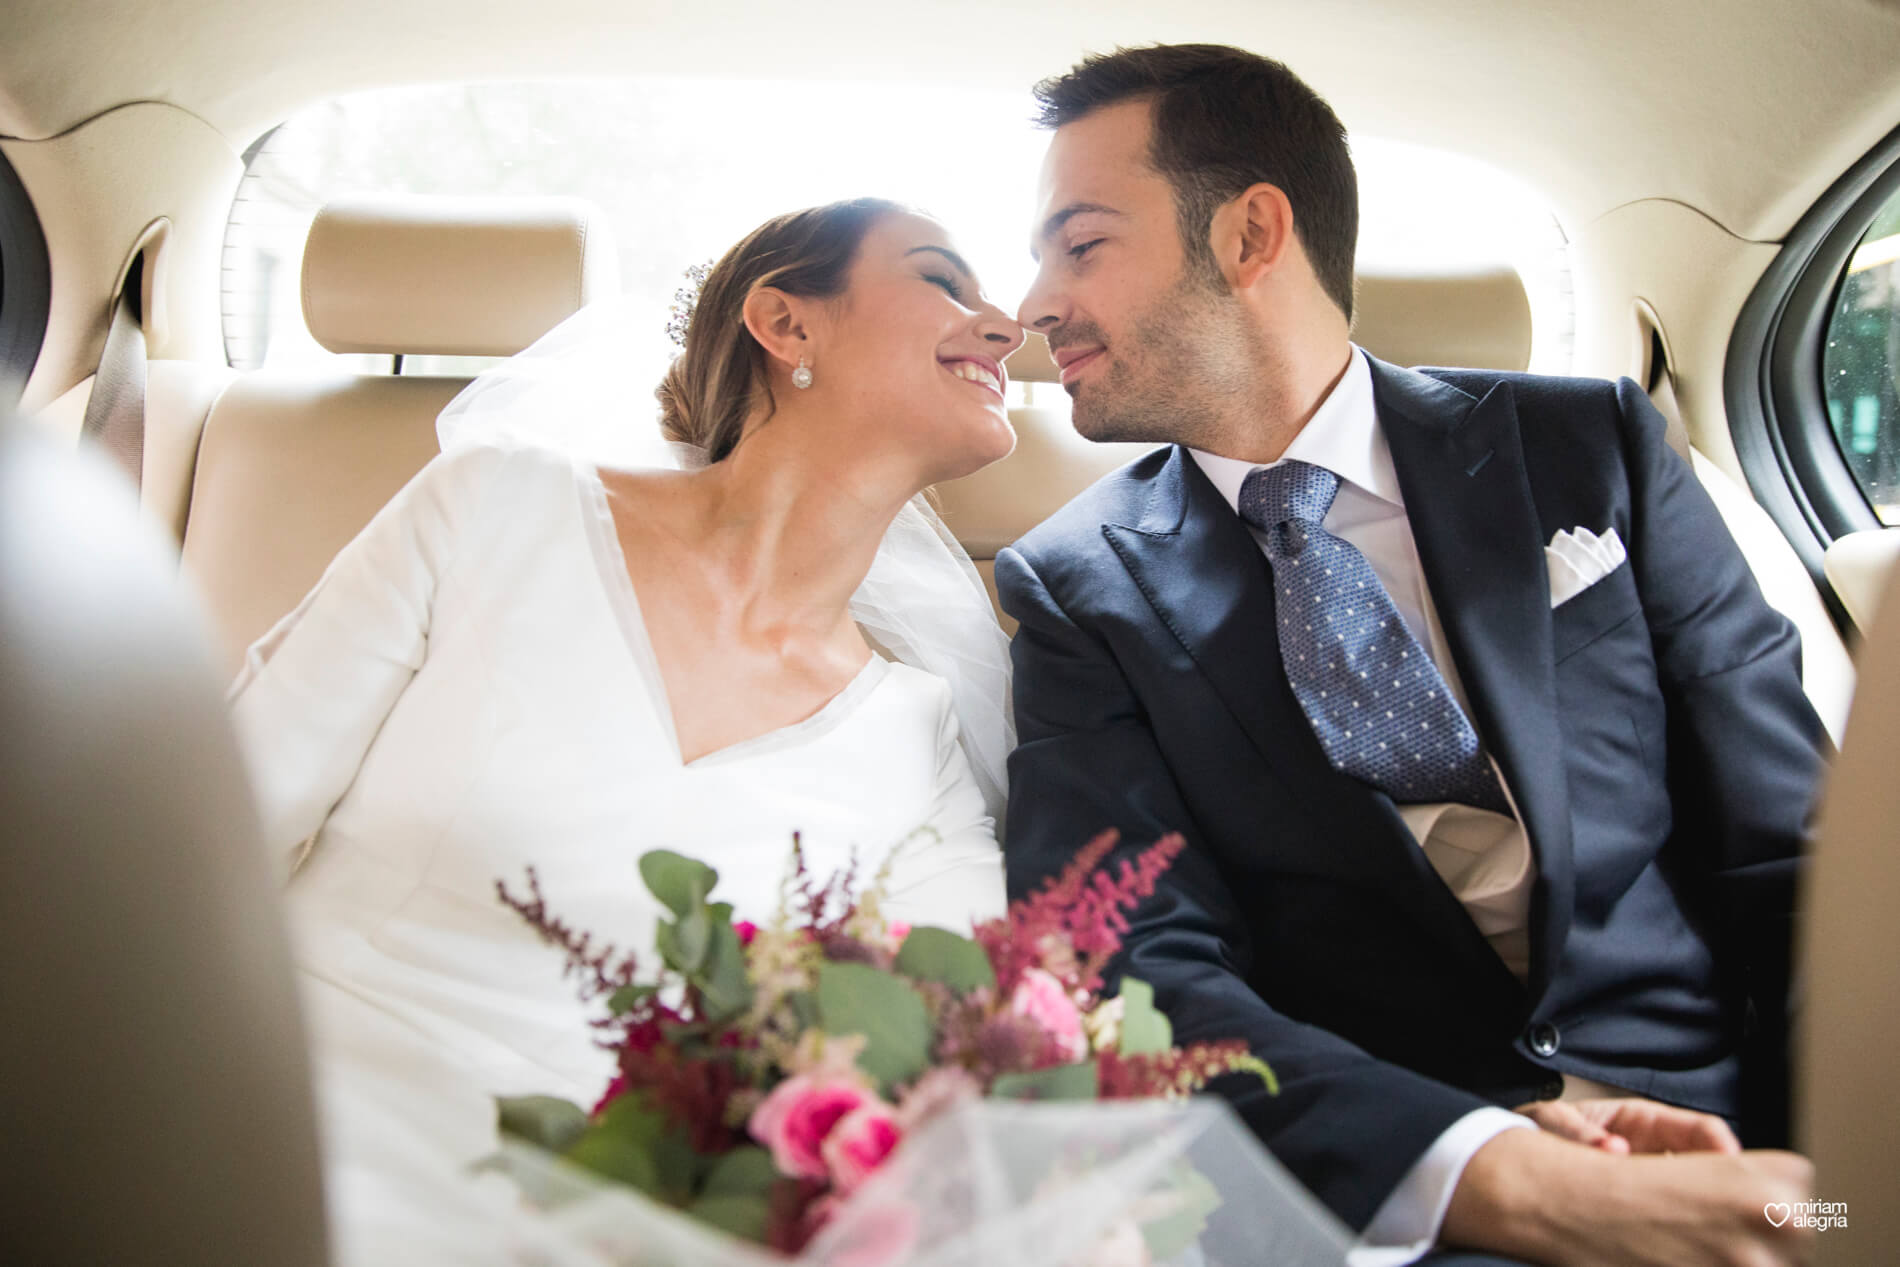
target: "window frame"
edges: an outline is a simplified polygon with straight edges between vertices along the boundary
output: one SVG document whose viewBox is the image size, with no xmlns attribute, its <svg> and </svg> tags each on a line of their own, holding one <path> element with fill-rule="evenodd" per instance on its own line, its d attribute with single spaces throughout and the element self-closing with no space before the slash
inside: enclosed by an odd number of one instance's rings
<svg viewBox="0 0 1900 1267">
<path fill-rule="evenodd" d="M 0 153 L 0 413 L 16 411 L 42 347 L 50 310 L 51 287 L 50 264 L 45 238 L 37 211 L 11 163 Z"/>
<path fill-rule="evenodd" d="M 1847 619 L 1821 567 L 1826 546 L 1847 533 L 1884 526 L 1840 449 L 1827 412 L 1822 369 L 1825 340 L 1850 259 L 1879 212 L 1900 190 L 1900 128 L 1895 129 L 1843 174 L 1793 228 L 1742 309 L 1730 339 L 1725 368 L 1725 397 L 1735 449 L 1751 489 L 1804 562 L 1838 623 Z"/>
</svg>

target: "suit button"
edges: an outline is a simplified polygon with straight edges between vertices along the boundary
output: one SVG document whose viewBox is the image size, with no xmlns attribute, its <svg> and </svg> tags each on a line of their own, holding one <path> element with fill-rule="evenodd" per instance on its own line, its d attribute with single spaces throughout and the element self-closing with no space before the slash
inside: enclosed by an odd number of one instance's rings
<svg viewBox="0 0 1900 1267">
<path fill-rule="evenodd" d="M 1556 1054 L 1560 1045 L 1560 1036 L 1557 1027 L 1548 1022 L 1539 1022 L 1528 1031 L 1527 1040 L 1531 1049 L 1537 1056 L 1547 1058 Z"/>
<path fill-rule="evenodd" d="M 1540 1085 L 1538 1099 L 1543 1100 L 1557 1100 L 1562 1098 L 1565 1088 L 1565 1084 L 1561 1078 L 1553 1078 Z"/>
</svg>

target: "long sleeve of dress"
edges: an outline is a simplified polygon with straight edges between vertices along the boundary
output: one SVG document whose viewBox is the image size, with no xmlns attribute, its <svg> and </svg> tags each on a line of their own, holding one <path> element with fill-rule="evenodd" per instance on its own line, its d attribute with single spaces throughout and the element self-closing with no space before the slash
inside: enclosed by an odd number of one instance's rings
<svg viewBox="0 0 1900 1267">
<path fill-rule="evenodd" d="M 231 716 L 250 770 L 268 848 L 292 870 L 301 860 L 297 850 L 314 836 L 352 782 L 380 728 L 426 656 L 432 612 L 439 586 L 455 564 L 460 532 L 506 455 L 502 450 L 484 449 L 435 458 L 405 486 L 337 556 L 306 598 L 252 647 L 229 693 Z"/>
<path fill-rule="evenodd" d="M 942 689 L 935 796 L 929 821 L 930 830 L 905 845 L 893 867 L 885 914 L 893 920 L 943 927 L 967 936 L 971 922 L 1001 915 L 1005 906 L 1002 860 L 993 822 L 986 809 L 983 795 L 959 741 L 958 721 L 947 686 Z"/>
</svg>

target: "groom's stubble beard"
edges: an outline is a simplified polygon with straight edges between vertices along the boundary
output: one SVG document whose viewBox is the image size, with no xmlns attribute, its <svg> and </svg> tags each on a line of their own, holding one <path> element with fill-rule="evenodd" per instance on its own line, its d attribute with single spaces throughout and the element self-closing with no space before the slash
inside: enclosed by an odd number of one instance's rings
<svg viewBox="0 0 1900 1267">
<path fill-rule="evenodd" d="M 1111 347 L 1107 371 L 1073 392 L 1072 422 L 1079 434 L 1095 442 L 1175 443 L 1206 449 L 1223 431 L 1236 402 L 1250 398 L 1258 354 L 1245 333 L 1239 301 L 1222 285 L 1188 268 L 1166 292 L 1133 320 L 1119 347 Z M 1079 322 L 1061 342 L 1082 343 L 1102 339 L 1099 326 Z"/>
</svg>

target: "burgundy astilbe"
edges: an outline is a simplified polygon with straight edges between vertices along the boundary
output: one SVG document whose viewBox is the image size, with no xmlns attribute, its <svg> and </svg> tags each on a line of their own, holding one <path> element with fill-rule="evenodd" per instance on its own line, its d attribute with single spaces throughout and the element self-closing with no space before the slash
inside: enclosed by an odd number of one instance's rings
<svg viewBox="0 0 1900 1267">
<path fill-rule="evenodd" d="M 1093 993 L 1102 987 L 1102 971 L 1120 948 L 1128 927 L 1125 913 L 1152 894 L 1159 878 L 1186 846 L 1180 833 L 1170 833 L 1111 870 L 1101 864 L 1120 838 L 1113 828 L 1098 835 L 1081 848 L 1058 875 L 1050 878 L 1032 895 L 1012 904 L 1004 917 L 979 924 L 973 934 L 989 956 L 1003 998 L 1012 994 L 1027 969 L 1040 967 L 1055 974 L 1069 990 Z"/>
<path fill-rule="evenodd" d="M 1163 1052 L 1127 1055 L 1110 1050 L 1097 1055 L 1099 1099 L 1181 1098 L 1201 1088 L 1212 1078 L 1235 1071 L 1264 1072 L 1266 1067 L 1252 1055 L 1244 1039 L 1199 1043 Z"/>
<path fill-rule="evenodd" d="M 671 1122 L 686 1132 L 694 1152 L 707 1156 L 722 1155 L 745 1141 L 741 1133 L 727 1123 L 727 1104 L 743 1083 L 731 1060 L 717 1056 L 689 1057 L 670 1045 L 662 1044 L 642 1048 L 630 1043 L 619 1051 L 620 1073 L 618 1080 L 624 1092 L 642 1092 L 648 1105 L 663 1112 Z"/>
<path fill-rule="evenodd" d="M 847 866 L 821 884 L 810 872 L 802 845 L 802 833 L 794 832 L 792 837 L 793 855 L 793 871 L 789 881 L 790 890 L 787 910 L 797 926 L 809 929 L 814 939 L 822 943 L 834 938 L 846 936 L 845 927 L 855 913 L 858 863 L 855 850 L 850 854 Z"/>
<path fill-rule="evenodd" d="M 566 958 L 562 975 L 580 978 L 579 994 L 583 1002 L 607 995 L 633 983 L 636 970 L 636 956 L 631 952 L 621 953 L 612 942 L 595 946 L 593 934 L 577 930 L 549 911 L 534 868 L 530 865 L 526 870 L 529 894 L 525 899 L 514 896 L 500 879 L 496 881 L 496 889 L 501 901 L 520 916 L 549 944 L 561 950 Z"/>
</svg>

